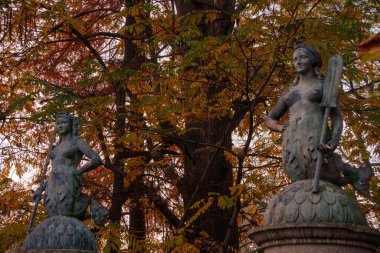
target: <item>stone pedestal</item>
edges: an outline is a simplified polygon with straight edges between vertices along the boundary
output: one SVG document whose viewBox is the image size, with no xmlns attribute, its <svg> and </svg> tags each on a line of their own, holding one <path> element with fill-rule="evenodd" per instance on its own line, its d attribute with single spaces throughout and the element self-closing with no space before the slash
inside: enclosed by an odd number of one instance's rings
<svg viewBox="0 0 380 253">
<path fill-rule="evenodd" d="M 22 251 L 22 253 L 92 253 L 95 251 L 85 251 L 81 250 L 65 249 L 53 249 L 43 250 L 39 249 L 41 250 L 32 250 Z"/>
<path fill-rule="evenodd" d="M 314 222 L 306 223 L 301 223 L 265 226 L 251 231 L 250 238 L 259 246 L 260 252 L 269 253 L 302 253 L 306 252 L 321 253 L 373 253 L 380 245 L 380 232 L 372 229 L 366 226 L 358 225 L 353 225 L 341 223 L 318 223 Z"/>
<path fill-rule="evenodd" d="M 78 219 L 64 216 L 55 216 L 44 221 L 34 228 L 32 232 L 27 237 L 22 248 L 24 253 L 97 253 L 97 245 L 95 237 L 89 229 L 80 221 Z"/>
<path fill-rule="evenodd" d="M 335 185 L 325 181 L 320 181 L 320 192 L 316 193 L 312 193 L 312 179 L 294 182 L 274 196 L 267 208 L 264 217 L 264 226 L 262 227 L 253 229 L 249 234 L 250 238 L 259 246 L 260 252 L 269 253 L 302 253 L 306 252 L 321 253 L 366 253 L 375 252 L 380 245 L 380 232 L 369 227 L 365 218 L 358 206 L 356 200 L 340 188 Z"/>
</svg>

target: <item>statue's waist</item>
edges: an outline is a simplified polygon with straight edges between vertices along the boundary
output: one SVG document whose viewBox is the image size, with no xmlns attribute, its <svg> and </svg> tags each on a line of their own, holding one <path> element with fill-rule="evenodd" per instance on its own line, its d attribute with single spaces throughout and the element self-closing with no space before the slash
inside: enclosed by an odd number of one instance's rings
<svg viewBox="0 0 380 253">
<path fill-rule="evenodd" d="M 52 173 L 57 174 L 75 174 L 77 170 L 76 169 L 73 165 L 64 165 L 60 164 L 58 165 L 52 166 Z"/>
<path fill-rule="evenodd" d="M 323 118 L 322 115 L 315 115 L 302 114 L 298 115 L 294 115 L 289 118 L 289 123 L 292 125 L 298 125 L 302 124 L 303 125 L 308 124 L 312 124 L 311 126 L 314 128 L 322 125 Z"/>
</svg>

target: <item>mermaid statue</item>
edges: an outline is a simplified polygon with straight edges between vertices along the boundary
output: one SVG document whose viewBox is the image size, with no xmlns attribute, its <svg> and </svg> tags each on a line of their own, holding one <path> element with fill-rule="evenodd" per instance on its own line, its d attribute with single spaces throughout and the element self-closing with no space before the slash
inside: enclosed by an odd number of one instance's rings
<svg viewBox="0 0 380 253">
<path fill-rule="evenodd" d="M 46 183 L 39 187 L 39 189 L 34 193 L 33 198 L 45 191 L 44 202 L 49 218 L 56 216 L 64 216 L 73 217 L 82 220 L 92 217 L 95 224 L 102 226 L 105 224 L 108 213 L 107 208 L 101 206 L 98 202 L 82 192 L 82 174 L 92 170 L 99 166 L 102 162 L 98 154 L 83 140 L 78 137 L 77 128 L 78 124 L 77 119 L 67 112 L 59 112 L 56 117 L 56 126 L 59 136 L 59 140 L 57 144 L 53 146 L 48 155 L 52 162 L 51 173 Z M 90 160 L 79 168 L 78 167 L 84 155 Z M 87 211 L 90 206 L 90 212 Z"/>
<path fill-rule="evenodd" d="M 320 178 L 340 186 L 351 184 L 355 190 L 364 195 L 369 195 L 369 180 L 373 175 L 373 170 L 368 166 L 364 166 L 357 168 L 342 161 L 341 157 L 334 152 L 338 145 L 342 134 L 343 126 L 343 121 L 339 105 L 331 109 L 329 118 L 331 122 L 331 127 L 327 130 L 326 137 L 327 141 L 326 144 L 320 144 L 321 129 L 324 118 L 324 110 L 321 106 L 323 91 L 323 84 L 324 78 L 320 72 L 321 62 L 321 57 L 317 50 L 311 46 L 299 45 L 295 48 L 293 55 L 293 64 L 297 74 L 295 79 L 290 86 L 283 93 L 273 108 L 268 115 L 265 123 L 268 128 L 272 130 L 283 134 L 282 151 L 283 149 L 282 159 L 283 165 L 289 177 L 293 182 L 306 179 L 312 179 L 315 173 L 318 153 L 323 152 L 323 160 Z M 279 120 L 287 113 L 285 112 L 289 112 L 289 118 L 285 123 L 281 124 Z"/>
</svg>

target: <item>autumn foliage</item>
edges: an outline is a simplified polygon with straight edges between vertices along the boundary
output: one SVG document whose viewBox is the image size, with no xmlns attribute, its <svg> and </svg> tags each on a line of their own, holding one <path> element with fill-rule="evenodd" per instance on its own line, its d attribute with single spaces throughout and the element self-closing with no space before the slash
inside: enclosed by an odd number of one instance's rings
<svg viewBox="0 0 380 253">
<path fill-rule="evenodd" d="M 321 52 L 324 64 L 331 55 L 339 53 L 344 57 L 344 77 L 340 91 L 340 102 L 345 122 L 344 134 L 338 151 L 346 161 L 357 166 L 364 162 L 372 165 L 378 177 L 371 180 L 372 198 L 358 198 L 371 226 L 378 227 L 380 214 L 380 186 L 379 175 L 380 135 L 379 62 L 361 62 L 356 48 L 378 28 L 380 8 L 377 1 L 331 0 L 298 1 L 208 0 L 185 1 L 133 0 L 118 1 L 110 0 L 0 0 L 0 214 L 0 240 L 8 242 L 0 246 L 1 253 L 23 241 L 32 208 L 29 198 L 30 190 L 38 184 L 54 122 L 55 113 L 62 110 L 70 111 L 80 119 L 80 134 L 102 157 L 104 165 L 86 174 L 85 191 L 110 209 L 110 220 L 105 227 L 98 227 L 90 221 L 86 222 L 98 238 L 99 248 L 106 252 L 117 252 L 122 249 L 133 252 L 253 252 L 254 244 L 246 237 L 249 229 L 261 225 L 263 212 L 270 197 L 289 182 L 281 165 L 280 134 L 269 132 L 262 123 L 275 101 L 294 78 L 291 60 L 293 44 L 299 40 L 314 46 Z M 37 223 L 47 217 L 40 204 Z M 12 182 L 17 176 L 23 183 Z"/>
</svg>

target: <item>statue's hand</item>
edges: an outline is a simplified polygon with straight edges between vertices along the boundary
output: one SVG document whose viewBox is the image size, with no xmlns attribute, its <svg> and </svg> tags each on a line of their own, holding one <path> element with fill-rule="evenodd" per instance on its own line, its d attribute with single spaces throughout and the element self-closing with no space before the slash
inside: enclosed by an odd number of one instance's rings
<svg viewBox="0 0 380 253">
<path fill-rule="evenodd" d="M 281 132 L 283 132 L 289 127 L 290 123 L 291 122 L 287 121 L 285 122 L 284 122 L 283 126 L 282 124 Z"/>
<path fill-rule="evenodd" d="M 326 154 L 333 151 L 332 147 L 330 145 L 326 144 L 319 144 L 318 146 L 318 150 L 325 154 Z"/>
<path fill-rule="evenodd" d="M 331 149 L 331 151 L 334 151 L 337 147 L 339 143 L 339 141 L 331 140 L 325 145 L 328 145 Z"/>
</svg>

